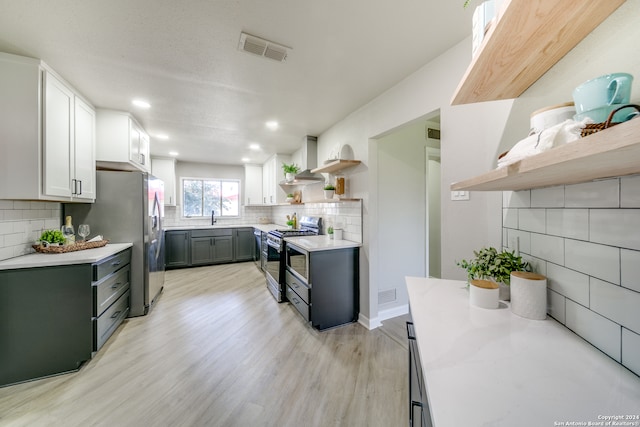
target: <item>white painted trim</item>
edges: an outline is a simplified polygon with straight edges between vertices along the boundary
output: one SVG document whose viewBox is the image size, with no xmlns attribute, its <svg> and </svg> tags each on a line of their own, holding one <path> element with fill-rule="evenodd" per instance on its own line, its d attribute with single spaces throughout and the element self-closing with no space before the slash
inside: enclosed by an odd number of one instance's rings
<svg viewBox="0 0 640 427">
<path fill-rule="evenodd" d="M 373 330 L 383 325 L 382 324 L 378 319 L 379 318 L 370 319 L 360 313 L 359 315 L 358 322 L 359 323 L 369 330 Z"/>
<path fill-rule="evenodd" d="M 394 307 L 384 310 L 379 310 L 378 315 L 378 321 L 381 322 L 388 319 L 404 315 L 409 313 L 409 307 L 408 303 L 403 305 Z"/>
</svg>

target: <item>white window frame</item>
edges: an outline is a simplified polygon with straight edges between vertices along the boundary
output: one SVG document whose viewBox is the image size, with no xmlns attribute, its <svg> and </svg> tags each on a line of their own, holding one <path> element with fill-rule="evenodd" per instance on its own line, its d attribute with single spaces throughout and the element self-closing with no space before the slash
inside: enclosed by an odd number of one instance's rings
<svg viewBox="0 0 640 427">
<path fill-rule="evenodd" d="M 242 205 L 241 200 L 241 185 L 242 183 L 240 179 L 220 178 L 198 177 L 181 177 L 180 180 L 181 185 L 180 188 L 182 200 L 181 217 L 187 219 L 192 219 L 209 218 L 210 214 L 205 215 L 203 210 L 201 217 L 192 215 L 190 216 L 185 215 L 185 192 L 184 181 L 188 180 L 205 182 L 206 181 L 213 181 L 221 183 L 224 182 L 235 182 L 238 186 L 238 196 L 237 205 L 238 215 L 216 215 L 216 218 L 232 219 L 241 217 L 241 209 Z"/>
</svg>

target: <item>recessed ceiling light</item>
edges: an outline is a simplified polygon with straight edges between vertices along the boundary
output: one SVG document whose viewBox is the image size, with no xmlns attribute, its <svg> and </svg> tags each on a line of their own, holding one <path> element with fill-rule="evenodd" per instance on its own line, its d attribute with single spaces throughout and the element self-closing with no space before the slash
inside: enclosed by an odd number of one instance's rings
<svg viewBox="0 0 640 427">
<path fill-rule="evenodd" d="M 177 156 L 179 153 L 175 151 L 171 151 L 170 150 L 169 155 L 173 156 Z"/>
<path fill-rule="evenodd" d="M 169 138 L 169 136 L 165 134 L 157 134 L 156 133 L 155 138 L 163 140 L 168 140 Z"/>
<path fill-rule="evenodd" d="M 246 157 L 244 157 L 240 160 L 243 162 L 245 162 L 245 163 L 250 161 L 250 159 Z"/>
<path fill-rule="evenodd" d="M 277 130 L 279 125 L 277 121 L 267 121 L 266 124 L 267 128 L 271 130 Z"/>
<path fill-rule="evenodd" d="M 134 99 L 132 102 L 132 104 L 138 107 L 146 109 L 150 108 L 151 106 L 147 101 L 140 99 Z"/>
<path fill-rule="evenodd" d="M 255 143 L 249 145 L 249 149 L 254 150 L 260 150 L 260 145 Z"/>
</svg>

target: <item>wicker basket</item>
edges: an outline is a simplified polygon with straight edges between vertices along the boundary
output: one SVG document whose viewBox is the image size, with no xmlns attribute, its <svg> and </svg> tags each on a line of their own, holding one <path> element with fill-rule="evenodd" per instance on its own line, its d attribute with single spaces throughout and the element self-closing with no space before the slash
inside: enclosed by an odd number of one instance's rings
<svg viewBox="0 0 640 427">
<path fill-rule="evenodd" d="M 610 112 L 609 116 L 605 122 L 599 123 L 588 124 L 582 129 L 581 134 L 582 137 L 585 137 L 603 130 L 616 125 L 621 122 L 612 122 L 614 115 L 619 111 L 623 109 L 631 107 L 635 108 L 640 113 L 640 106 L 633 104 L 628 104 L 620 107 Z"/>
<path fill-rule="evenodd" d="M 56 246 L 49 246 L 45 247 L 41 245 L 32 245 L 36 252 L 43 253 L 52 253 L 57 254 L 77 251 L 96 248 L 105 246 L 108 242 L 108 240 L 100 240 L 102 241 L 88 242 L 79 242 L 72 245 Z"/>
</svg>

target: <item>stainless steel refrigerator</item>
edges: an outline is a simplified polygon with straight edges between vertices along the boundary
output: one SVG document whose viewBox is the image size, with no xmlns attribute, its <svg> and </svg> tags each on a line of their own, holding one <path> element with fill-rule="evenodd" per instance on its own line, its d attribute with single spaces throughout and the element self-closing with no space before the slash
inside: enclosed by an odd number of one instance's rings
<svg viewBox="0 0 640 427">
<path fill-rule="evenodd" d="M 164 250 L 164 235 L 162 226 L 164 218 L 164 182 L 147 173 L 122 171 L 101 171 L 97 171 L 96 200 L 94 204 L 75 204 L 69 203 L 64 205 L 64 215 L 71 215 L 75 228 L 82 224 L 90 224 L 91 236 L 101 235 L 112 243 L 133 242 L 130 285 L 131 286 L 130 317 L 146 315 L 151 308 L 163 289 L 165 269 Z"/>
</svg>

